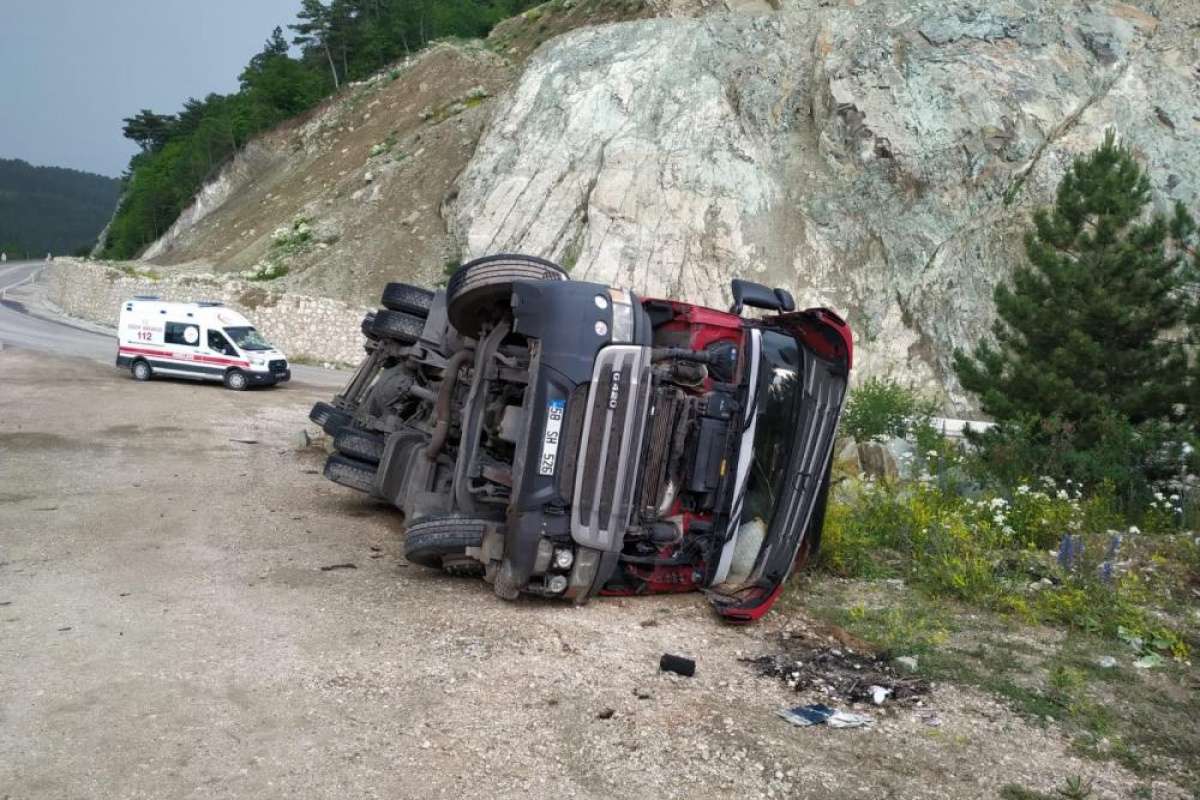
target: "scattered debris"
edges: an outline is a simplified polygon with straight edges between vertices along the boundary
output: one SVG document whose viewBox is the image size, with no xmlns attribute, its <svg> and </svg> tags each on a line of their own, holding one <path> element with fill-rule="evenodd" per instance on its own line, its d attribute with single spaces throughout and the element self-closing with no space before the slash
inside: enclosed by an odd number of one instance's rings
<svg viewBox="0 0 1200 800">
<path fill-rule="evenodd" d="M 901 656 L 893 660 L 893 663 L 897 666 L 902 668 L 909 672 L 916 672 L 918 668 L 918 656 Z"/>
<path fill-rule="evenodd" d="M 1133 666 L 1137 668 L 1144 669 L 1156 668 L 1162 665 L 1164 660 L 1158 653 L 1146 653 L 1133 662 Z"/>
<path fill-rule="evenodd" d="M 1096 665 L 1101 668 L 1108 669 L 1115 668 L 1118 664 L 1116 657 L 1105 655 L 1099 657 L 1096 661 Z"/>
<path fill-rule="evenodd" d="M 615 715 L 615 709 L 610 707 L 606 707 L 598 712 L 596 715 L 597 719 L 605 720 L 610 719 Z"/>
<path fill-rule="evenodd" d="M 12 605 L 12 601 L 0 601 L 0 607 L 3 607 Z"/>
<path fill-rule="evenodd" d="M 229 441 L 236 443 L 249 444 L 255 444 L 259 443 L 257 439 L 241 438 L 231 438 Z"/>
<path fill-rule="evenodd" d="M 634 688 L 633 694 L 639 699 L 652 699 L 653 695 L 650 690 L 642 687 Z"/>
<path fill-rule="evenodd" d="M 865 652 L 843 645 L 832 634 L 825 636 L 813 631 L 784 633 L 780 638 L 783 651 L 776 655 L 765 655 L 741 660 L 754 666 L 761 675 L 778 679 L 797 692 L 813 690 L 835 699 L 850 702 L 870 702 L 880 706 L 885 700 L 906 701 L 928 694 L 930 683 L 921 677 L 899 675 L 890 658 L 886 653 Z M 916 657 L 903 657 L 915 669 Z"/>
<path fill-rule="evenodd" d="M 64 632 L 72 630 L 72 626 L 64 626 L 66 627 L 61 627 L 56 630 L 59 632 Z"/>
<path fill-rule="evenodd" d="M 303 450 L 308 448 L 311 444 L 311 439 L 307 430 L 301 429 L 292 435 L 292 439 L 291 443 L 294 450 Z"/>
<path fill-rule="evenodd" d="M 356 564 L 347 562 L 348 563 L 342 563 L 323 566 L 319 567 L 321 571 L 331 571 L 345 569 L 357 569 Z"/>
<path fill-rule="evenodd" d="M 692 677 L 695 673 L 695 661 L 686 657 L 669 654 L 663 654 L 660 660 L 660 671 L 672 672 L 687 677 Z"/>
<path fill-rule="evenodd" d="M 872 720 L 865 716 L 837 710 L 823 704 L 812 704 L 788 709 L 781 709 L 777 711 L 777 715 L 794 725 L 802 727 L 825 724 L 837 728 L 862 727 L 871 725 Z"/>
<path fill-rule="evenodd" d="M 659 623 L 657 619 L 650 618 L 641 621 L 639 625 L 644 628 L 649 627 L 657 627 Z"/>
</svg>

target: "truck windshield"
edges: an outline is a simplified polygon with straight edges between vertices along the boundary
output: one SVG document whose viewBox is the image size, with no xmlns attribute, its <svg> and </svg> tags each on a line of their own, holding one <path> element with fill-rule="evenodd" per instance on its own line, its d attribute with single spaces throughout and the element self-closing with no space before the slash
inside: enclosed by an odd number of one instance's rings
<svg viewBox="0 0 1200 800">
<path fill-rule="evenodd" d="M 762 330 L 756 420 L 751 469 L 749 473 L 741 524 L 759 520 L 769 529 L 772 516 L 777 510 L 777 497 L 787 486 L 787 471 L 796 435 L 795 420 L 801 384 L 800 378 L 801 360 L 796 339 L 774 330 Z"/>
<path fill-rule="evenodd" d="M 248 351 L 263 351 L 272 349 L 272 345 L 253 327 L 244 326 L 224 328 L 225 332 L 240 349 Z"/>
</svg>

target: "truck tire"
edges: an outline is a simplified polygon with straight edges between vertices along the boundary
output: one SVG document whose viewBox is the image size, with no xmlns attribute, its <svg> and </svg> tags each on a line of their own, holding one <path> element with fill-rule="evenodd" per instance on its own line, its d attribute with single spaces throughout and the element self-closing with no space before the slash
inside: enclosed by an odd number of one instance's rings
<svg viewBox="0 0 1200 800">
<path fill-rule="evenodd" d="M 370 329 L 379 338 L 387 338 L 405 344 L 413 344 L 418 340 L 424 328 L 424 319 L 404 312 L 383 309 L 375 313 Z"/>
<path fill-rule="evenodd" d="M 327 459 L 324 469 L 324 477 L 336 483 L 366 493 L 370 494 L 373 488 L 376 469 L 374 465 L 341 455 L 335 453 Z"/>
<path fill-rule="evenodd" d="M 365 338 L 374 341 L 378 340 L 378 336 L 373 329 L 373 324 L 377 313 L 372 311 L 367 313 L 360 324 L 361 331 Z"/>
<path fill-rule="evenodd" d="M 404 283 L 388 283 L 384 288 L 381 299 L 381 304 L 384 308 L 389 310 L 409 313 L 423 318 L 428 316 L 434 297 L 434 292 L 424 288 Z"/>
<path fill-rule="evenodd" d="M 476 338 L 484 322 L 498 318 L 508 311 L 513 282 L 520 281 L 566 280 L 568 276 L 562 268 L 545 259 L 523 255 L 496 255 L 473 260 L 459 268 L 450 279 L 446 293 L 447 313 L 450 323 L 465 336 Z"/>
<path fill-rule="evenodd" d="M 431 515 L 407 526 L 404 545 L 405 558 L 410 562 L 436 569 L 441 569 L 456 575 L 483 575 L 484 565 L 466 557 L 465 550 L 470 547 L 480 547 L 484 536 L 491 521 L 458 514 Z"/>
<path fill-rule="evenodd" d="M 224 386 L 228 389 L 234 391 L 245 391 L 249 386 L 250 381 L 244 372 L 238 369 L 231 369 L 226 371 L 223 377 Z"/>
<path fill-rule="evenodd" d="M 349 457 L 373 464 L 379 464 L 384 448 L 384 439 L 379 435 L 355 428 L 351 426 L 345 426 L 335 435 L 333 443 L 336 450 Z"/>
<path fill-rule="evenodd" d="M 350 424 L 352 416 L 326 402 L 316 402 L 310 411 L 309 418 L 320 427 L 328 435 L 333 436 L 340 430 Z"/>
<path fill-rule="evenodd" d="M 131 375 L 134 380 L 144 382 L 150 380 L 153 375 L 153 371 L 149 363 L 143 359 L 138 359 L 131 364 Z"/>
</svg>

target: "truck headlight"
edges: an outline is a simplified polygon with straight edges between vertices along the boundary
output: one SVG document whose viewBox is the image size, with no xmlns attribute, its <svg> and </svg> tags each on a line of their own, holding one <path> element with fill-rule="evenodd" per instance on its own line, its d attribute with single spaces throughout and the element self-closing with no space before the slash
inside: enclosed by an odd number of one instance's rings
<svg viewBox="0 0 1200 800">
<path fill-rule="evenodd" d="M 554 550 L 553 561 L 553 566 L 557 569 L 565 571 L 571 567 L 574 561 L 574 555 L 572 549 L 562 548 Z"/>
<path fill-rule="evenodd" d="M 560 594 L 566 590 L 568 583 L 567 577 L 562 575 L 555 575 L 546 579 L 545 585 L 547 590 L 553 594 Z"/>
</svg>

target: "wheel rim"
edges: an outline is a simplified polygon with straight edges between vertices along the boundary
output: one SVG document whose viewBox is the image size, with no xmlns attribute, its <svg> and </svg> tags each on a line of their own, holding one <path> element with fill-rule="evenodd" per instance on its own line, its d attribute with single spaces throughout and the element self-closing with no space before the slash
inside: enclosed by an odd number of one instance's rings
<svg viewBox="0 0 1200 800">
<path fill-rule="evenodd" d="M 144 380 L 148 375 L 148 367 L 143 363 L 138 363 L 134 369 L 135 376 L 140 380 Z"/>
<path fill-rule="evenodd" d="M 241 389 L 245 387 L 246 381 L 245 376 L 240 373 L 232 373 L 230 377 L 230 385 L 236 389 Z"/>
</svg>

